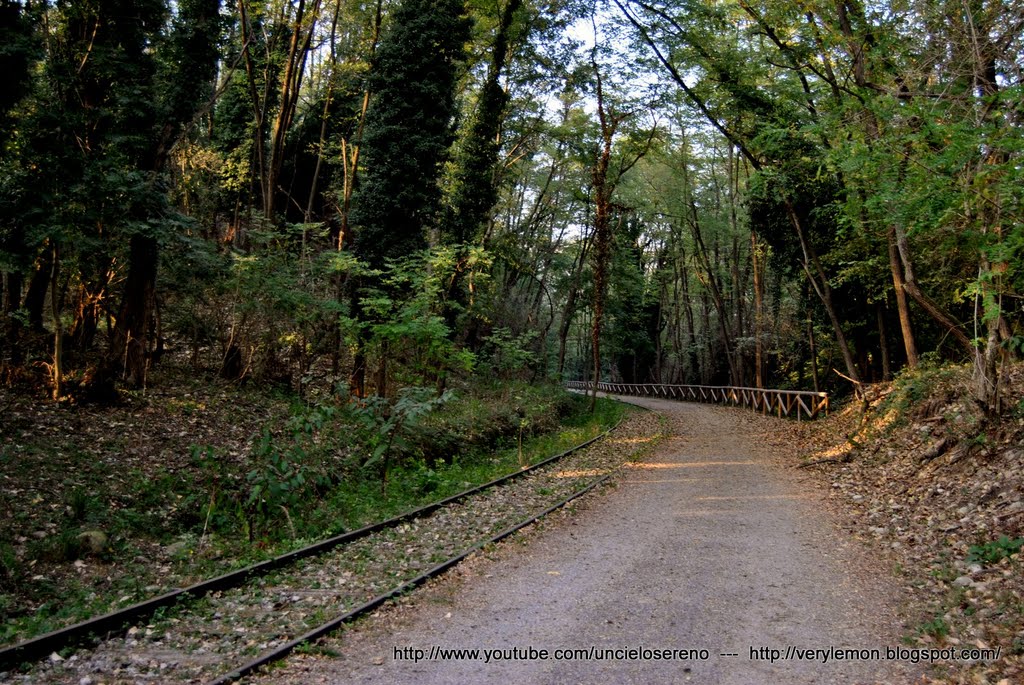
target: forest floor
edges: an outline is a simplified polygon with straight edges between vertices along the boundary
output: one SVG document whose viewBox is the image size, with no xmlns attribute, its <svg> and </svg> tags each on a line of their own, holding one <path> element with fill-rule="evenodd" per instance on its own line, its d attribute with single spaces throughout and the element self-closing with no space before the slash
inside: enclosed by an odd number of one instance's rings
<svg viewBox="0 0 1024 685">
<path fill-rule="evenodd" d="M 150 390 L 123 394 L 119 405 L 108 407 L 55 403 L 43 397 L 0 388 L 0 506 L 5 520 L 0 532 L 0 646 L 107 612 L 387 517 L 517 469 L 521 461 L 556 452 L 600 432 L 616 417 L 606 411 L 599 417 L 585 416 L 585 403 L 552 386 L 535 387 L 523 382 L 458 385 L 454 399 L 422 421 L 417 432 L 407 431 L 405 450 L 395 450 L 384 487 L 379 466 L 362 467 L 373 448 L 365 440 L 374 436 L 352 424 L 353 417 L 341 414 L 328 391 L 300 400 L 290 391 L 237 385 L 183 366 L 163 365 Z"/>
<path fill-rule="evenodd" d="M 279 424 L 289 415 L 288 403 L 267 393 L 246 392 L 232 385 L 181 374 L 169 385 L 134 396 L 116 407 L 74 406 L 28 395 L 7 395 L 0 400 L 6 407 L 0 431 L 0 504 L 6 520 L 0 541 L 0 614 L 5 620 L 0 643 L 6 643 L 105 611 L 113 595 L 114 608 L 125 606 L 189 580 L 205 571 L 189 559 L 198 541 L 192 533 L 204 507 L 187 483 L 213 482 L 194 458 L 192 446 L 216 445 L 225 457 L 241 462 L 262 427 Z"/>
</svg>

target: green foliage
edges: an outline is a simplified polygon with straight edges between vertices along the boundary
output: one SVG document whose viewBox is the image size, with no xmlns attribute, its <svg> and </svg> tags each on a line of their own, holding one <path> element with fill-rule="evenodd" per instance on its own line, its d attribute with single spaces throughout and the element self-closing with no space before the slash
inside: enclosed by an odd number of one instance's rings
<svg viewBox="0 0 1024 685">
<path fill-rule="evenodd" d="M 883 400 L 882 407 L 884 411 L 895 411 L 902 420 L 909 420 L 919 408 L 929 402 L 950 401 L 956 394 L 955 389 L 964 386 L 964 373 L 961 367 L 940 362 L 935 355 L 922 355 L 921 364 L 917 369 L 903 369 L 894 380 L 892 392 Z"/>
<path fill-rule="evenodd" d="M 41 540 L 36 540 L 30 543 L 27 555 L 30 559 L 61 563 L 77 560 L 83 551 L 81 541 L 78 536 L 79 530 L 68 528 L 59 531 L 55 534 Z"/>
<path fill-rule="evenodd" d="M 446 202 L 440 229 L 449 242 L 463 244 L 475 241 L 497 199 L 495 167 L 500 150 L 499 135 L 503 126 L 509 94 L 500 81 L 511 49 L 509 44 L 528 31 L 528 23 L 516 20 L 522 5 L 522 0 L 508 0 L 500 10 L 500 17 L 494 35 L 487 75 L 480 89 L 476 106 L 455 147 L 452 162 L 453 168 L 446 179 L 445 190 Z"/>
<path fill-rule="evenodd" d="M 408 387 L 400 390 L 394 402 L 376 395 L 361 399 L 355 399 L 345 406 L 345 414 L 358 429 L 360 440 L 366 447 L 369 453 L 362 462 L 362 468 L 376 467 L 381 472 L 381 488 L 386 490 L 389 470 L 393 450 L 407 451 L 410 447 L 411 439 L 421 427 L 421 421 L 427 414 L 450 400 L 453 396 L 449 390 L 438 396 L 434 390 L 426 388 Z"/>
<path fill-rule="evenodd" d="M 1020 552 L 1024 544 L 1024 538 L 1012 539 L 1004 535 L 996 540 L 977 545 L 972 545 L 968 551 L 967 562 L 988 565 L 993 565 L 1004 559 Z"/>
<path fill-rule="evenodd" d="M 70 491 L 67 497 L 67 506 L 70 518 L 76 522 L 84 522 L 92 511 L 97 508 L 98 504 L 93 496 L 89 494 L 88 490 L 82 487 L 76 487 Z"/>
<path fill-rule="evenodd" d="M 917 631 L 919 635 L 926 635 L 937 640 L 944 640 L 949 634 L 950 628 L 946 620 L 942 616 L 938 616 L 930 621 L 922 623 L 919 627 Z"/>
<path fill-rule="evenodd" d="M 0 92 L 0 160 L 5 156 L 7 139 L 11 132 L 13 121 L 8 114 L 30 90 L 30 67 L 38 52 L 37 38 L 34 34 L 28 9 L 15 0 L 1 0 L 0 5 L 0 73 L 4 73 L 6 85 Z"/>
<path fill-rule="evenodd" d="M 19 569 L 16 555 L 13 546 L 6 542 L 0 542 L 0 588 L 4 588 L 9 583 L 13 582 L 17 575 Z M 0 606 L 0 616 L 5 614 L 5 607 Z"/>
<path fill-rule="evenodd" d="M 351 220 L 357 227 L 356 252 L 374 268 L 383 268 L 387 259 L 399 259 L 426 246 L 426 229 L 431 228 L 440 204 L 440 190 L 437 182 L 454 135 L 453 124 L 456 115 L 455 86 L 469 31 L 464 4 L 459 0 L 402 0 L 395 10 L 374 57 L 368 87 L 374 95 L 368 112 L 362 150 L 366 168 L 353 201 Z"/>
<path fill-rule="evenodd" d="M 281 538 L 287 529 L 293 539 L 300 534 L 295 521 L 301 508 L 312 498 L 330 488 L 341 475 L 332 469 L 332 461 L 324 458 L 322 440 L 325 435 L 338 436 L 335 432 L 338 412 L 332 405 L 319 405 L 309 409 L 302 408 L 287 422 L 283 435 L 266 428 L 254 442 L 243 478 L 238 478 L 234 465 L 230 464 L 213 448 L 193 446 L 192 450 L 193 460 L 206 477 L 201 489 L 188 497 L 207 507 L 204 525 L 219 530 L 228 531 L 240 524 L 247 534 L 249 540 Z"/>
<path fill-rule="evenodd" d="M 487 366 L 501 377 L 507 377 L 529 370 L 537 361 L 537 355 L 529 349 L 530 344 L 537 338 L 537 331 L 528 331 L 517 336 L 512 334 L 510 329 L 503 327 L 497 327 L 487 336 L 483 337 L 484 345 L 482 352 L 487 360 Z"/>
<path fill-rule="evenodd" d="M 443 247 L 390 262 L 386 269 L 369 272 L 364 268 L 363 273 L 373 273 L 373 283 L 361 289 L 360 317 L 342 320 L 342 326 L 354 344 L 361 335 L 368 349 L 398 364 L 397 374 L 399 383 L 414 384 L 444 376 L 451 371 L 467 372 L 473 369 L 476 359 L 471 351 L 454 343 L 449 329 L 440 313 L 446 279 L 452 278 L 452 270 L 461 267 L 453 258 L 455 248 Z"/>
<path fill-rule="evenodd" d="M 284 449 L 276 444 L 270 431 L 266 429 L 252 452 L 256 466 L 246 474 L 248 492 L 243 504 L 250 541 L 268 530 L 271 521 L 280 520 L 282 513 L 291 526 L 289 510 L 300 501 L 301 492 L 306 483 L 305 470 L 301 463 L 302 454 L 300 446 L 294 442 Z M 292 526 L 293 538 L 295 532 Z"/>
<path fill-rule="evenodd" d="M 220 302 L 230 305 L 228 320 L 222 319 L 223 311 L 202 298 L 202 284 L 197 282 L 198 291 L 179 288 L 185 298 L 181 304 L 192 303 L 194 315 L 174 323 L 186 332 L 217 336 L 233 345 L 247 362 L 232 373 L 223 372 L 234 379 L 250 376 L 260 379 L 278 379 L 301 388 L 310 367 L 318 358 L 327 353 L 339 320 L 346 310 L 330 287 L 330 276 L 358 270 L 358 263 L 338 261 L 328 254 L 307 265 L 297 259 L 291 248 L 292 242 L 278 232 L 252 232 L 251 237 L 255 247 L 247 253 L 234 252 L 228 257 L 227 268 L 217 274 L 222 258 L 212 255 L 192 257 L 188 263 L 208 264 L 214 284 L 221 294 Z"/>
</svg>

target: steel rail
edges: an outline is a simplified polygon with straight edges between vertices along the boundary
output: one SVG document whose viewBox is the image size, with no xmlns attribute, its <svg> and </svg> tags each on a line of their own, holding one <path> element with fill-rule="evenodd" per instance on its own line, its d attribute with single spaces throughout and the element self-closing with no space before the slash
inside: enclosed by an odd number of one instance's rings
<svg viewBox="0 0 1024 685">
<path fill-rule="evenodd" d="M 593 481 L 584 488 L 540 512 L 531 516 L 487 539 L 476 544 L 408 581 L 352 610 L 284 644 L 248 663 L 207 683 L 207 685 L 228 685 L 254 673 L 265 666 L 283 659 L 300 646 L 314 641 L 338 629 L 343 625 L 376 609 L 388 601 L 423 584 L 427 581 L 443 574 L 472 554 L 490 544 L 497 543 L 555 511 L 592 490 L 609 479 L 615 472 L 611 472 Z"/>
<path fill-rule="evenodd" d="M 582 449 L 607 436 L 621 425 L 621 419 L 615 426 L 588 440 L 530 466 L 394 517 L 325 539 L 294 551 L 179 589 L 158 596 L 112 612 L 0 649 L 0 671 L 8 669 L 20 670 L 23 664 L 39 661 L 54 652 L 89 641 L 100 642 L 135 622 L 149 618 L 161 609 L 203 597 L 214 592 L 235 588 L 306 558 L 317 556 L 340 546 L 431 513 L 473 495 L 530 473 Z"/>
<path fill-rule="evenodd" d="M 623 395 L 652 397 L 743 406 L 767 413 L 777 413 L 779 417 L 789 417 L 794 411 L 798 421 L 804 418 L 813 419 L 823 413 L 827 416 L 829 409 L 829 398 L 827 393 L 821 392 L 784 390 L 730 386 L 681 385 L 673 384 L 634 384 L 599 382 L 596 389 L 605 392 Z M 588 381 L 570 381 L 565 384 L 571 390 L 593 390 L 593 384 Z"/>
</svg>

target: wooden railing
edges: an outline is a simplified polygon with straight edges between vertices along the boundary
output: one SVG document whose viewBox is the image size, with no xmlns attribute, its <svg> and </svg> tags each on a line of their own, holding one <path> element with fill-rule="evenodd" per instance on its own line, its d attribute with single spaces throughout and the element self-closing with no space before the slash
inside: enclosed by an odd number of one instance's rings
<svg viewBox="0 0 1024 685">
<path fill-rule="evenodd" d="M 795 415 L 798 420 L 805 418 L 813 419 L 823 413 L 827 415 L 829 407 L 828 394 L 823 392 L 795 391 L 724 386 L 679 385 L 657 384 L 628 384 L 599 382 L 597 390 L 613 394 L 725 404 L 748 407 L 766 413 L 777 413 L 779 417 Z M 575 390 L 591 390 L 591 383 L 586 381 L 568 381 L 567 388 Z"/>
</svg>

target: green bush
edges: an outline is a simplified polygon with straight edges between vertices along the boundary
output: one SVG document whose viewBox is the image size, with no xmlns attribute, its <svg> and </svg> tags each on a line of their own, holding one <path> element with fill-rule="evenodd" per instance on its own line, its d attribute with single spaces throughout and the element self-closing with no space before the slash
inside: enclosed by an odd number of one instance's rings
<svg viewBox="0 0 1024 685">
<path fill-rule="evenodd" d="M 1019 552 L 1024 544 L 1024 538 L 1011 539 L 1004 534 L 999 539 L 978 545 L 974 545 L 969 548 L 967 559 L 968 563 L 981 563 L 987 565 L 995 564 L 1003 559 Z"/>
</svg>

